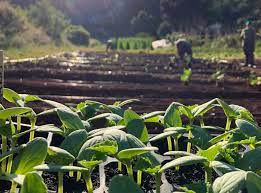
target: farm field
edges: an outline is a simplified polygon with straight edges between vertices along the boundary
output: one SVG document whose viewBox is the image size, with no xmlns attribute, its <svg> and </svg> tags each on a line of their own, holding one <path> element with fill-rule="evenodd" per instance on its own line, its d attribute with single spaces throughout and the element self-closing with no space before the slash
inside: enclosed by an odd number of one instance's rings
<svg viewBox="0 0 261 193">
<path fill-rule="evenodd" d="M 248 84 L 250 75 L 253 71 L 259 77 L 261 73 L 261 61 L 257 60 L 257 68 L 243 67 L 238 60 L 229 62 L 224 61 L 216 62 L 196 60 L 192 67 L 192 74 L 190 82 L 186 86 L 180 79 L 180 75 L 183 71 L 173 61 L 170 54 L 151 54 L 109 53 L 81 52 L 79 53 L 72 53 L 62 54 L 54 58 L 31 62 L 20 62 L 14 65 L 10 64 L 7 65 L 5 86 L 15 90 L 20 93 L 29 93 L 37 95 L 43 98 L 57 101 L 66 104 L 72 105 L 87 100 L 93 100 L 109 104 L 131 98 L 139 99 L 141 101 L 130 105 L 137 113 L 144 113 L 166 109 L 171 102 L 176 101 L 187 105 L 204 103 L 214 98 L 221 98 L 232 104 L 238 104 L 247 108 L 253 114 L 259 123 L 261 120 L 261 116 L 260 112 L 261 108 L 260 86 L 253 87 Z M 211 118 L 211 113 L 207 119 L 207 123 L 217 125 L 224 119 L 224 112 L 211 112 L 215 114 L 215 119 Z M 223 80 L 219 81 L 218 86 L 211 76 L 219 69 L 223 69 L 226 68 Z M 44 104 L 36 107 L 41 111 L 45 106 Z"/>
</svg>

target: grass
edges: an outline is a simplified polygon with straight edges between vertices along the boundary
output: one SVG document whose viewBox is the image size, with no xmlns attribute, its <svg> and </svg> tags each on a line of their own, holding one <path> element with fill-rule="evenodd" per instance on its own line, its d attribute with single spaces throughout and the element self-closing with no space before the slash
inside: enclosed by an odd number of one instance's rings
<svg viewBox="0 0 261 193">
<path fill-rule="evenodd" d="M 101 52 L 106 50 L 106 45 L 99 45 L 92 47 L 77 46 L 69 45 L 65 45 L 58 47 L 53 44 L 50 45 L 28 45 L 22 48 L 10 48 L 5 51 L 5 56 L 11 59 L 33 58 L 40 57 L 48 55 L 53 55 L 58 53 L 65 52 L 80 51 Z M 242 49 L 238 48 L 225 48 L 217 47 L 203 46 L 201 47 L 193 47 L 194 57 L 197 58 L 203 58 L 210 59 L 214 58 L 221 59 L 240 59 L 245 58 Z M 137 50 L 119 51 L 121 52 L 138 53 L 142 52 L 154 54 L 176 54 L 176 49 L 173 45 L 173 47 L 154 50 Z M 261 46 L 259 43 L 256 49 L 255 54 L 256 58 L 261 58 Z"/>
</svg>

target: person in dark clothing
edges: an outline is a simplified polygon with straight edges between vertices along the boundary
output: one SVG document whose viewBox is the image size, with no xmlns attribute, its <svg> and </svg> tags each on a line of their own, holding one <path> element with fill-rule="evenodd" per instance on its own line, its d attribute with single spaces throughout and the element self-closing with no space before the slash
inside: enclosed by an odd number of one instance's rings
<svg viewBox="0 0 261 193">
<path fill-rule="evenodd" d="M 252 25 L 251 21 L 247 21 L 246 23 L 246 27 L 243 29 L 241 33 L 242 45 L 245 56 L 245 65 L 254 65 L 255 62 L 254 61 L 255 43 L 256 39 L 256 32 L 253 26 Z"/>
<path fill-rule="evenodd" d="M 111 49 L 112 51 L 113 45 L 113 41 L 111 39 L 107 41 L 106 48 L 106 52 L 110 51 Z"/>
<path fill-rule="evenodd" d="M 191 68 L 192 60 L 193 55 L 192 46 L 187 40 L 183 39 L 180 39 L 175 42 L 177 50 L 177 53 L 180 60 L 183 64 L 183 65 L 187 65 L 187 67 Z"/>
</svg>

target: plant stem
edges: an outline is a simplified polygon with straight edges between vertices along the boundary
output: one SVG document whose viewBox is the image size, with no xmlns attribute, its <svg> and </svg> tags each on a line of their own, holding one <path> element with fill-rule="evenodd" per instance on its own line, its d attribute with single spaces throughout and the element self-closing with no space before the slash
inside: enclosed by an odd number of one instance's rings
<svg viewBox="0 0 261 193">
<path fill-rule="evenodd" d="M 91 179 L 91 173 L 90 172 L 86 172 L 86 174 L 84 176 L 87 189 L 88 193 L 93 193 L 93 185 Z"/>
<path fill-rule="evenodd" d="M 179 151 L 179 148 L 178 139 L 176 136 L 174 139 L 174 145 L 175 151 Z M 176 166 L 176 170 L 179 170 L 180 167 L 178 166 Z M 176 160 L 179 156 L 175 156 Z"/>
<path fill-rule="evenodd" d="M 199 120 L 200 122 L 200 126 L 202 127 L 206 126 L 205 125 L 204 121 L 203 116 L 200 116 Z"/>
<path fill-rule="evenodd" d="M 142 176 L 142 171 L 138 170 L 137 173 L 137 183 L 140 187 L 141 186 Z"/>
<path fill-rule="evenodd" d="M 161 184 L 161 173 L 157 173 L 155 176 L 156 184 L 156 193 L 160 193 L 162 191 L 160 190 Z"/>
<path fill-rule="evenodd" d="M 63 172 L 58 172 L 58 193 L 63 193 Z"/>
<path fill-rule="evenodd" d="M 16 193 L 17 183 L 16 184 L 13 180 L 11 187 L 10 193 Z"/>
<path fill-rule="evenodd" d="M 13 154 L 9 156 L 11 157 L 8 158 L 7 170 L 6 171 L 9 175 L 11 172 L 11 171 L 13 160 Z M 12 151 L 15 147 L 16 143 L 16 139 L 12 139 L 11 145 L 11 149 Z"/>
<path fill-rule="evenodd" d="M 231 125 L 232 121 L 232 119 L 228 117 L 227 119 L 226 126 L 225 130 L 226 132 L 230 130 Z"/>
<path fill-rule="evenodd" d="M 187 147 L 187 152 L 190 153 L 191 151 L 191 144 L 192 143 L 188 142 Z M 190 129 L 188 135 L 188 139 L 189 141 L 192 137 L 192 133 Z"/>
<path fill-rule="evenodd" d="M 34 130 L 30 132 L 30 136 L 29 141 L 32 141 L 34 139 L 35 131 Z M 31 123 L 31 129 L 34 129 L 35 125 L 35 120 L 32 120 Z"/>
<path fill-rule="evenodd" d="M 126 166 L 127 168 L 127 172 L 130 178 L 134 180 L 133 171 L 132 166 L 129 162 Z"/>
<path fill-rule="evenodd" d="M 17 116 L 17 133 L 20 133 L 21 129 L 21 116 Z"/>
<path fill-rule="evenodd" d="M 122 172 L 122 164 L 119 160 L 118 162 L 118 171 L 121 172 Z"/>
<path fill-rule="evenodd" d="M 80 181 L 81 177 L 81 172 L 77 172 L 77 176 L 76 180 L 77 182 Z"/>
<path fill-rule="evenodd" d="M 205 183 L 207 183 L 211 184 L 212 182 L 212 169 L 210 167 L 206 166 L 205 169 Z"/>
<path fill-rule="evenodd" d="M 69 177 L 73 177 L 74 176 L 74 172 L 73 171 L 69 171 Z M 73 166 L 73 162 L 72 164 L 69 165 L 72 166 Z"/>
<path fill-rule="evenodd" d="M 168 149 L 170 151 L 172 151 L 173 150 L 171 137 L 170 135 L 168 138 L 167 136 Z"/>
<path fill-rule="evenodd" d="M 2 136 L 2 154 L 6 152 L 7 150 L 7 138 L 4 136 Z M 7 159 L 3 160 L 1 166 L 3 174 L 5 171 L 6 173 L 6 160 Z"/>
</svg>

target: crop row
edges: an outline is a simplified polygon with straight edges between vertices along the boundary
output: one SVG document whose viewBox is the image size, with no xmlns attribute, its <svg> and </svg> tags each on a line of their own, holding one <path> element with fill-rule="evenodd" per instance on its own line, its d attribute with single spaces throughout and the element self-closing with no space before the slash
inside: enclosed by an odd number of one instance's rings
<svg viewBox="0 0 261 193">
<path fill-rule="evenodd" d="M 12 90 L 5 88 L 3 92 L 4 99 L 13 105 L 9 108 L 0 107 L 0 133 L 2 140 L 0 159 L 1 168 L 0 173 L 0 182 L 7 181 L 12 183 L 10 192 L 14 193 L 18 189 L 23 193 L 44 193 L 49 190 L 42 177 L 43 173 L 56 173 L 58 177 L 57 193 L 70 192 L 69 190 L 64 190 L 64 176 L 68 174 L 70 178 L 76 177 L 75 183 L 80 180 L 84 180 L 86 184 L 86 190 L 90 193 L 95 192 L 93 185 L 92 176 L 93 171 L 99 166 L 101 172 L 108 159 L 117 162 L 119 172 L 127 175 L 115 175 L 110 181 L 108 192 L 113 193 L 121 193 L 125 192 L 142 193 L 143 173 L 155 178 L 156 188 L 156 193 L 172 191 L 163 190 L 162 179 L 166 172 L 171 169 L 178 172 L 184 167 L 192 168 L 199 164 L 203 169 L 205 181 L 187 184 L 178 184 L 173 191 L 185 192 L 208 193 L 242 192 L 255 193 L 261 192 L 261 149 L 260 145 L 261 131 L 252 114 L 246 108 L 236 105 L 230 105 L 217 98 L 200 105 L 187 106 L 173 101 L 165 111 L 158 111 L 140 115 L 126 107 L 137 100 L 128 100 L 110 105 L 94 101 L 86 101 L 79 104 L 75 107 L 69 107 L 51 100 L 45 100 L 33 95 L 19 94 Z M 222 109 L 227 120 L 225 128 L 214 126 L 205 125 L 204 118 L 213 108 Z M 45 116 L 53 116 L 58 119 L 59 123 L 37 125 L 39 119 Z M 48 104 L 51 108 L 36 114 L 31 104 L 41 102 Z M 162 133 L 152 136 L 148 125 L 156 125 L 164 129 Z M 156 142 L 167 142 L 167 150 Z M 103 188 L 107 191 L 105 184 L 100 184 Z M 46 138 L 37 136 L 47 136 L 43 133 L 49 134 Z M 172 159 L 166 162 L 166 157 Z"/>
</svg>

